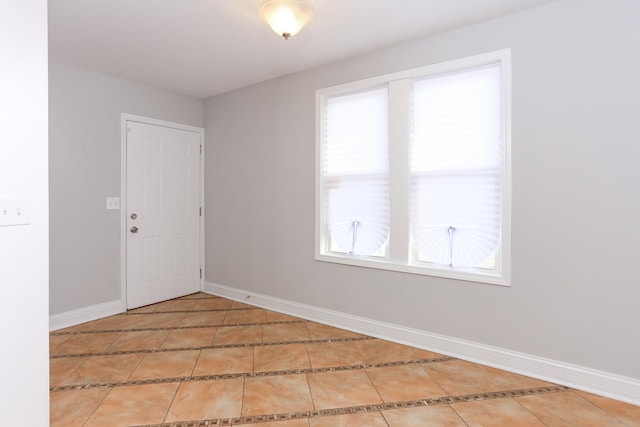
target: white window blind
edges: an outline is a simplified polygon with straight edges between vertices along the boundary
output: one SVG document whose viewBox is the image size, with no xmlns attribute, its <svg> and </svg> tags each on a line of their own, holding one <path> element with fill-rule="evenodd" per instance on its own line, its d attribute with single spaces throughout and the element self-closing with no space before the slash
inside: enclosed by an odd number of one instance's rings
<svg viewBox="0 0 640 427">
<path fill-rule="evenodd" d="M 503 135 L 500 64 L 421 79 L 413 82 L 411 92 L 410 173 L 411 235 L 417 251 L 416 260 L 446 265 L 455 268 L 481 267 L 494 268 L 494 254 L 499 246 L 501 230 L 502 193 Z"/>
<path fill-rule="evenodd" d="M 345 95 L 328 97 L 324 103 L 322 181 L 323 213 L 329 238 L 328 251 L 351 254 L 383 256 L 385 247 L 389 234 L 389 166 L 388 127 L 388 92 L 386 87 L 382 87 Z"/>
</svg>

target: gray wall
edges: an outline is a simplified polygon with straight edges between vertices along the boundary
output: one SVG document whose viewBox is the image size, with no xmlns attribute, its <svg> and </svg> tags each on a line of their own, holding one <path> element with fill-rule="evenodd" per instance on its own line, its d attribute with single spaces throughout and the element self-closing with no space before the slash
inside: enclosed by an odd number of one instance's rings
<svg viewBox="0 0 640 427">
<path fill-rule="evenodd" d="M 121 139 L 120 128 L 121 112 L 203 127 L 203 101 L 198 99 L 85 70 L 50 62 L 49 90 L 50 124 L 50 145 L 50 315 L 120 299 L 120 210 L 106 210 L 106 196 L 120 196 L 120 157 Z"/>
<path fill-rule="evenodd" d="M 208 144 L 206 156 L 206 278 L 209 282 L 553 359 L 640 379 L 640 309 L 640 281 L 635 271 L 639 253 L 640 229 L 638 100 L 640 96 L 640 34 L 637 23 L 640 7 L 638 0 L 563 0 L 535 9 L 234 91 L 208 99 L 205 104 L 205 126 Z M 513 280 L 510 288 L 333 264 L 314 261 L 314 198 L 315 90 L 322 87 L 504 48 L 511 48 L 513 64 L 513 238 Z"/>
<path fill-rule="evenodd" d="M 0 377 L 3 381 L 0 391 L 1 425 L 20 425 L 47 426 L 49 422 L 48 361 L 48 227 L 47 146 L 47 0 L 33 0 L 27 4 L 22 0 L 2 1 L 0 9 L 0 198 L 30 198 L 30 225 L 0 226 L 0 281 L 2 292 L 0 303 Z"/>
</svg>

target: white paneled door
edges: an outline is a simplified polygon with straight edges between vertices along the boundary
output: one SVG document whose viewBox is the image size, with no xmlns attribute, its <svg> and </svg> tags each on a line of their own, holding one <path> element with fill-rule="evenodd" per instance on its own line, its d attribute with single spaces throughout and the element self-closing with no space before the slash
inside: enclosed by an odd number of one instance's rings
<svg viewBox="0 0 640 427">
<path fill-rule="evenodd" d="M 126 121 L 126 273 L 127 308 L 134 308 L 196 292 L 200 290 L 200 177 L 201 133 L 197 132 L 132 121 Z"/>
</svg>

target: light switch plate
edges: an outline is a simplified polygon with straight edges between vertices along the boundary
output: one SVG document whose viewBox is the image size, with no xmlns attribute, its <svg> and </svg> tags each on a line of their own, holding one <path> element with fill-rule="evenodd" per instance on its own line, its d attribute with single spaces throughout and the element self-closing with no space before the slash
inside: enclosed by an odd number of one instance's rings
<svg viewBox="0 0 640 427">
<path fill-rule="evenodd" d="M 25 198 L 19 198 L 15 199 L 0 199 L 0 226 L 25 225 L 30 224 L 30 211 L 31 199 Z"/>
<path fill-rule="evenodd" d="M 107 197 L 106 202 L 106 209 L 109 210 L 119 210 L 120 208 L 120 198 L 118 197 Z"/>
</svg>

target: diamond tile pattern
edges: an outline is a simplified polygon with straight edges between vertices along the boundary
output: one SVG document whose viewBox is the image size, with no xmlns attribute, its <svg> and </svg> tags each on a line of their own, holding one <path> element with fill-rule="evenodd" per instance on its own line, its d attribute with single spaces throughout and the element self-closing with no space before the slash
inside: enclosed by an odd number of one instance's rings
<svg viewBox="0 0 640 427">
<path fill-rule="evenodd" d="M 198 293 L 52 332 L 50 336 L 50 420 L 51 426 L 211 426 L 254 425 L 264 427 L 319 427 L 536 426 L 591 426 L 640 427 L 640 407 L 464 361 L 436 353 L 385 341 L 260 308 L 203 293 Z"/>
</svg>

